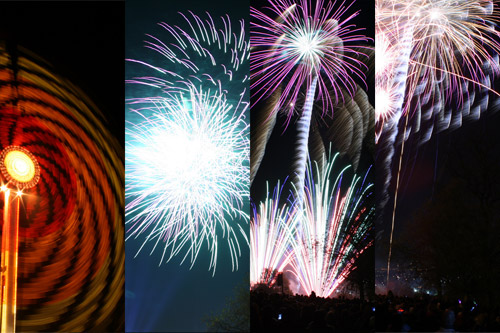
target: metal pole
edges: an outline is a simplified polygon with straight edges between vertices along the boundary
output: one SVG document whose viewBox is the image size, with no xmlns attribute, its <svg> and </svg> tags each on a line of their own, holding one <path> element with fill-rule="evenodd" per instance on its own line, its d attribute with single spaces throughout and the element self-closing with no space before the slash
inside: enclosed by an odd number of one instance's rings
<svg viewBox="0 0 500 333">
<path fill-rule="evenodd" d="M 1 331 L 3 333 L 11 333 L 15 332 L 16 320 L 17 280 L 18 256 L 19 213 L 21 196 L 17 195 L 13 198 L 11 196 L 11 190 L 5 190 L 4 203 L 3 229 L 2 232 L 1 265 Z"/>
</svg>

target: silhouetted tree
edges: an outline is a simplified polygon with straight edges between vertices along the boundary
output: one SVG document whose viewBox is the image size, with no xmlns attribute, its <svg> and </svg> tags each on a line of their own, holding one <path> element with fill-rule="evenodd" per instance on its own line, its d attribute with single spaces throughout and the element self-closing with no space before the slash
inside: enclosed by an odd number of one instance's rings
<svg viewBox="0 0 500 333">
<path fill-rule="evenodd" d="M 441 171 L 440 181 L 436 186 L 435 195 L 424 205 L 420 208 L 399 244 L 410 266 L 428 283 L 436 288 L 439 294 L 443 293 L 452 296 L 472 296 L 492 305 L 497 304 L 500 297 L 498 285 L 500 278 L 500 174 L 498 168 L 500 164 L 500 144 L 493 133 L 497 129 L 485 122 L 479 124 L 466 135 L 454 134 L 449 141 L 454 143 L 447 148 L 448 154 L 446 163 Z"/>
<path fill-rule="evenodd" d="M 226 306 L 220 313 L 209 317 L 206 320 L 207 332 L 250 332 L 250 301 L 249 284 L 248 279 L 236 287 L 233 298 L 228 299 Z"/>
</svg>

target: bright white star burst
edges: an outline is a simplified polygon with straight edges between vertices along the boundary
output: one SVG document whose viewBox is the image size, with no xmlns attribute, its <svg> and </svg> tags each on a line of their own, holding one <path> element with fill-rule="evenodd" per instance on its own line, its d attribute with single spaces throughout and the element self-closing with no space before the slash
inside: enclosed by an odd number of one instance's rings
<svg viewBox="0 0 500 333">
<path fill-rule="evenodd" d="M 249 152 L 248 126 L 243 117 L 245 110 L 234 111 L 232 104 L 228 103 L 224 94 L 220 91 L 198 89 L 191 84 L 186 84 L 187 88 L 166 94 L 160 98 L 146 98 L 135 102 L 139 104 L 144 103 L 149 107 L 136 110 L 142 121 L 127 124 L 126 163 L 127 223 L 130 227 L 128 237 L 136 237 L 143 233 L 147 234 L 144 244 L 151 240 L 155 242 L 154 249 L 159 243 L 164 245 L 162 260 L 166 257 L 168 261 L 183 249 L 188 248 L 183 261 L 189 256 L 191 263 L 195 261 L 203 242 L 207 241 L 212 258 L 210 267 L 215 270 L 217 251 L 217 229 L 222 227 L 223 235 L 229 245 L 234 269 L 241 251 L 234 227 L 246 237 L 238 222 L 249 220 L 243 206 L 248 196 Z"/>
</svg>

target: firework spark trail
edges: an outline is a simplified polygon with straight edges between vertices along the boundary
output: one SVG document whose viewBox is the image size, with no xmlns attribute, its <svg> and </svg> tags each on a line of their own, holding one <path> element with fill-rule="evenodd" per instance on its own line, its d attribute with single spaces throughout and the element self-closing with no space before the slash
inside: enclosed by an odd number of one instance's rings
<svg viewBox="0 0 500 333">
<path fill-rule="evenodd" d="M 381 213 L 389 197 L 387 192 L 391 181 L 395 145 L 401 144 L 411 136 L 417 136 L 418 144 L 426 143 L 434 133 L 461 126 L 463 119 L 478 119 L 481 111 L 486 109 L 489 103 L 488 94 L 500 95 L 492 89 L 491 79 L 500 72 L 497 55 L 500 51 L 499 34 L 495 29 L 495 22 L 498 18 L 491 0 L 462 1 L 432 0 L 415 0 L 408 3 L 391 0 L 376 0 L 376 38 L 382 40 L 381 46 L 398 50 L 404 55 L 402 61 L 395 67 L 389 66 L 376 73 L 376 90 L 385 98 L 384 103 L 377 103 L 378 127 L 377 139 L 379 148 L 377 161 L 383 165 L 381 195 L 379 209 Z M 402 148 L 399 157 L 400 161 L 397 173 L 397 184 L 401 170 Z M 395 194 L 392 218 L 394 223 L 397 194 Z M 389 277 L 390 259 L 389 253 L 387 277 Z"/>
<path fill-rule="evenodd" d="M 295 150 L 296 157 L 292 165 L 293 170 L 296 170 L 293 179 L 293 183 L 298 190 L 297 195 L 297 204 L 302 205 L 304 194 L 305 179 L 306 167 L 306 158 L 308 155 L 308 144 L 312 113 L 312 109 L 315 90 L 317 85 L 318 77 L 316 76 L 308 90 L 305 102 L 304 112 L 297 123 L 297 128 L 298 132 L 297 137 L 297 143 Z"/>
<path fill-rule="evenodd" d="M 265 201 L 260 203 L 258 209 L 254 205 L 253 210 L 253 214 L 250 226 L 251 231 L 250 236 L 251 262 L 250 260 L 250 283 L 253 285 L 264 283 L 271 287 L 276 281 L 276 273 L 281 273 L 289 261 L 291 238 L 293 230 L 298 220 L 295 218 L 297 210 L 292 203 L 280 205 L 280 199 L 282 188 L 279 183 L 273 191 L 272 197 L 267 197 Z"/>
<path fill-rule="evenodd" d="M 366 205 L 372 194 L 373 184 L 367 184 L 367 178 L 369 171 L 362 177 L 354 176 L 346 190 L 342 190 L 342 179 L 349 166 L 340 171 L 334 182 L 331 177 L 335 160 L 338 154 L 332 159 L 324 162 L 321 169 L 315 161 L 314 167 L 308 165 L 305 195 L 305 208 L 296 229 L 291 247 L 293 252 L 290 258 L 291 272 L 296 276 L 308 296 L 313 290 L 319 297 L 329 297 L 355 267 L 355 260 L 374 242 L 368 239 L 372 224 L 375 208 L 372 204 Z"/>
<path fill-rule="evenodd" d="M 252 95 L 256 97 L 256 102 L 269 96 L 283 84 L 284 88 L 272 112 L 286 109 L 289 122 L 301 90 L 305 87 L 307 96 L 298 126 L 298 141 L 294 164 L 296 170 L 294 182 L 296 188 L 301 191 L 304 186 L 305 168 L 308 153 L 307 144 L 314 100 L 319 100 L 323 106 L 322 111 L 323 115 L 333 111 L 333 106 L 345 101 L 344 91 L 352 98 L 357 88 L 353 76 L 364 81 L 364 72 L 360 69 L 366 66 L 357 58 L 363 48 L 359 43 L 369 41 L 365 36 L 357 34 L 361 29 L 356 29 L 349 21 L 357 16 L 359 12 L 349 15 L 345 15 L 354 2 L 348 4 L 344 1 L 335 9 L 336 2 L 324 4 L 323 0 L 318 0 L 315 7 L 308 0 L 302 0 L 297 3 L 287 0 L 269 0 L 270 10 L 275 19 L 256 9 L 251 8 L 251 15 L 254 19 L 251 23 L 251 45 L 254 50 L 250 57 L 251 85 Z M 300 207 L 302 194 L 298 193 L 298 203 Z"/>
<path fill-rule="evenodd" d="M 323 103 L 323 112 L 332 111 L 335 104 L 344 99 L 342 91 L 346 90 L 351 97 L 357 88 L 352 76 L 365 80 L 361 68 L 365 65 L 356 58 L 363 46 L 358 43 L 369 41 L 366 36 L 356 34 L 363 29 L 353 29 L 354 25 L 348 24 L 359 12 L 347 16 L 346 13 L 354 2 L 347 5 L 343 2 L 335 9 L 335 2 L 328 2 L 325 6 L 323 0 L 318 0 L 314 9 L 309 1 L 302 0 L 297 4 L 288 0 L 269 1 L 271 13 L 279 18 L 275 19 L 251 7 L 251 14 L 255 19 L 251 24 L 251 46 L 256 50 L 252 52 L 250 69 L 253 81 L 251 87 L 259 100 L 269 95 L 284 82 L 285 87 L 279 101 L 275 107 L 275 112 L 290 104 L 295 105 L 300 91 L 304 84 L 310 88 L 315 77 L 318 77 L 318 96 L 315 98 Z"/>
<path fill-rule="evenodd" d="M 387 0 L 378 0 L 376 4 L 376 38 L 381 41 L 379 51 L 389 50 L 384 55 L 385 61 L 380 61 L 376 73 L 376 85 L 380 92 L 392 86 L 385 81 L 392 80 L 396 81 L 401 98 L 394 99 L 395 109 L 402 108 L 403 112 L 418 120 L 421 116 L 418 108 L 412 101 L 412 97 L 420 97 L 419 104 L 424 108 L 430 104 L 434 115 L 444 112 L 446 105 L 452 102 L 459 111 L 473 97 L 463 93 L 473 89 L 484 88 L 498 94 L 491 89 L 489 78 L 500 72 L 496 55 L 500 52 L 499 35 L 493 23 L 499 18 L 493 10 L 493 3 L 487 0 L 469 1 L 457 1 L 435 0 L 430 1 L 416 0 L 409 3 Z M 400 55 L 397 66 L 383 66 L 396 58 L 391 50 L 397 50 Z M 418 132 L 420 127 L 415 123 L 413 131 Z M 382 115 L 385 111 L 378 109 L 377 114 Z M 444 124 L 449 123 L 445 121 L 440 131 L 447 128 Z M 383 124 L 383 119 L 379 117 L 378 122 Z M 405 83 L 402 90 L 400 82 Z"/>
<path fill-rule="evenodd" d="M 169 37 L 173 42 L 169 43 L 163 42 L 160 38 L 147 34 L 150 40 L 146 41 L 145 47 L 154 51 L 162 56 L 162 62 L 166 62 L 169 69 L 154 65 L 143 61 L 128 58 L 127 61 L 138 63 L 145 66 L 162 75 L 169 75 L 165 78 L 154 76 L 145 76 L 125 81 L 131 83 L 136 83 L 169 90 L 176 87 L 176 81 L 193 81 L 197 83 L 203 79 L 210 81 L 216 86 L 222 83 L 226 91 L 228 83 L 234 81 L 240 85 L 236 89 L 244 90 L 244 83 L 249 79 L 245 69 L 240 71 L 240 67 L 245 67 L 249 58 L 249 44 L 245 35 L 245 23 L 242 19 L 239 23 L 239 31 L 232 31 L 232 23 L 229 16 L 220 18 L 222 23 L 217 25 L 212 17 L 208 14 L 205 20 L 189 11 L 190 17 L 181 13 L 189 28 L 184 30 L 177 26 L 173 26 L 163 22 L 158 24 L 167 32 Z"/>
<path fill-rule="evenodd" d="M 240 20 L 240 31 L 233 31 L 229 17 L 223 17 L 220 29 L 210 15 L 204 20 L 190 12 L 190 17 L 182 15 L 190 28 L 182 31 L 181 27 L 160 23 L 161 27 L 167 31 L 168 42 L 150 35 L 145 47 L 158 53 L 161 57 L 157 64 L 153 65 L 139 60 L 128 60 L 134 64 L 141 65 L 143 71 L 152 71 L 154 75 L 134 77 L 126 82 L 152 88 L 150 92 L 127 99 L 131 111 L 127 114 L 126 133 L 126 209 L 127 239 L 143 237 L 144 241 L 138 252 L 150 241 L 154 243 L 151 253 L 159 246 L 163 246 L 163 252 L 160 262 L 168 261 L 185 250 L 182 263 L 189 257 L 192 268 L 205 241 L 211 256 L 210 267 L 215 275 L 219 242 L 217 235 L 220 229 L 230 252 L 233 270 L 238 268 L 238 258 L 241 254 L 239 236 L 248 244 L 247 234 L 240 224 L 246 224 L 249 219 L 245 207 L 248 203 L 249 152 L 248 125 L 245 118 L 248 107 L 248 94 L 244 84 L 248 79 L 245 68 L 249 55 L 249 45 L 244 36 L 244 22 Z M 159 66 L 166 63 L 165 68 Z"/>
<path fill-rule="evenodd" d="M 377 96 L 376 109 L 378 127 L 381 132 L 376 135 L 377 143 L 384 148 L 384 152 L 376 157 L 382 160 L 384 165 L 391 165 L 394 155 L 394 147 L 397 139 L 399 122 L 404 113 L 404 101 L 406 86 L 406 79 L 408 74 L 409 58 L 411 50 L 411 30 L 405 33 L 400 45 L 403 46 L 398 54 L 392 45 L 386 45 L 387 48 L 383 55 L 389 59 L 384 66 L 379 66 L 379 71 L 376 75 L 376 92 Z M 378 206 L 383 209 L 389 199 L 387 191 L 391 181 L 391 174 L 390 170 L 381 170 L 379 178 L 384 190 L 378 201 Z M 383 41 L 387 39 L 379 27 L 376 31 Z M 379 102 L 382 97 L 388 98 Z M 390 69 L 389 73 L 386 72 Z"/>
</svg>

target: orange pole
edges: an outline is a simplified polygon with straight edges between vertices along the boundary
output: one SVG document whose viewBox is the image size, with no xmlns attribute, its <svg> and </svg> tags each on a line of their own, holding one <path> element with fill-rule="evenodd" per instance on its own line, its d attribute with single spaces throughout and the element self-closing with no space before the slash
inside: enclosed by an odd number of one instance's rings
<svg viewBox="0 0 500 333">
<path fill-rule="evenodd" d="M 11 198 L 9 189 L 5 190 L 3 225 L 2 236 L 1 261 L 1 333 L 10 333 L 15 332 L 16 320 L 17 281 L 18 255 L 19 214 L 20 202 L 20 196 L 16 196 Z"/>
</svg>

